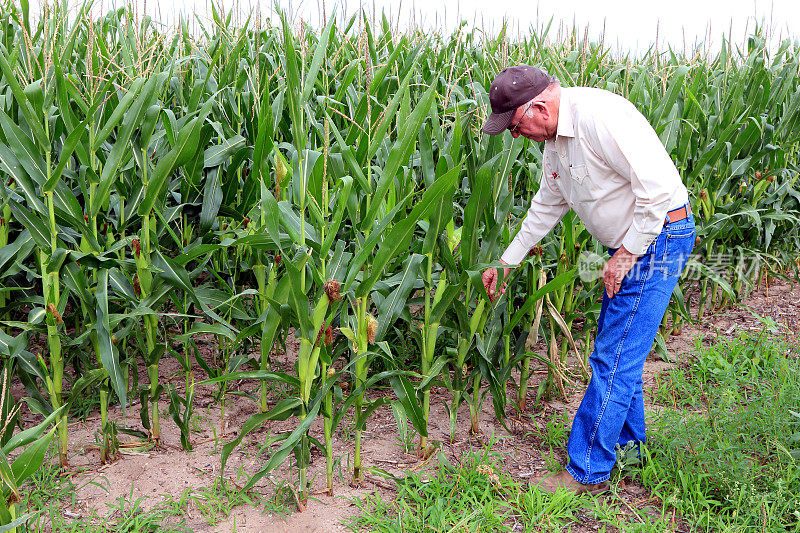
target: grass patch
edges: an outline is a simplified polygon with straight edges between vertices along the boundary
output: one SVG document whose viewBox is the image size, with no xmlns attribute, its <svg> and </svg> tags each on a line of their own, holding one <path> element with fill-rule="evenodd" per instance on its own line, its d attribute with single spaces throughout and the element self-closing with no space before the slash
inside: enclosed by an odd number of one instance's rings
<svg viewBox="0 0 800 533">
<path fill-rule="evenodd" d="M 673 507 L 701 530 L 725 530 L 800 531 L 800 464 L 797 451 L 800 420 L 791 414 L 800 409 L 800 359 L 789 343 L 763 334 L 747 335 L 700 350 L 691 364 L 674 369 L 662 381 L 655 398 L 667 406 L 656 418 L 645 454 L 645 465 L 638 470 L 644 485 L 660 498 L 665 508 Z"/>
<path fill-rule="evenodd" d="M 430 479 L 423 473 L 410 473 L 403 479 L 396 478 L 398 493 L 394 501 L 389 501 L 376 494 L 353 500 L 360 510 L 360 515 L 349 520 L 348 527 L 353 531 L 388 532 L 410 531 L 424 533 L 459 531 L 473 532 L 484 531 L 567 531 L 580 526 L 596 526 L 596 530 L 605 530 L 604 525 L 631 531 L 664 531 L 667 525 L 654 509 L 641 509 L 624 502 L 617 492 L 619 487 L 615 483 L 610 497 L 595 497 L 562 491 L 552 494 L 542 491 L 535 486 L 521 483 L 504 473 L 501 454 L 490 450 L 491 443 L 479 453 L 471 452 L 465 455 L 461 463 L 454 465 L 440 453 L 438 469 Z"/>
<path fill-rule="evenodd" d="M 377 495 L 369 495 L 363 498 L 353 500 L 362 513 L 351 520 L 349 527 L 355 531 L 373 531 L 380 532 L 403 531 L 427 532 L 457 530 L 474 531 L 496 531 L 504 529 L 504 525 L 514 512 L 507 500 L 516 487 L 515 483 L 502 472 L 499 455 L 493 452 L 487 447 L 482 454 L 468 454 L 460 464 L 452 465 L 440 451 L 438 471 L 430 480 L 427 474 L 410 472 L 404 479 L 396 478 L 398 494 L 394 502 L 388 502 Z"/>
<path fill-rule="evenodd" d="M 502 457 L 488 447 L 477 453 L 468 453 L 460 464 L 453 465 L 439 453 L 440 465 L 431 479 L 415 472 L 397 480 L 398 494 L 391 502 L 375 494 L 354 501 L 362 513 L 347 523 L 352 531 L 404 531 L 427 532 L 452 531 L 565 531 L 581 529 L 653 532 L 695 527 L 697 531 L 800 531 L 800 358 L 790 343 L 763 333 L 721 342 L 709 348 L 700 347 L 692 361 L 660 376 L 652 397 L 662 408 L 651 425 L 648 445 L 642 448 L 644 460 L 640 464 L 633 449 L 621 450 L 608 496 L 594 497 L 561 492 L 550 494 L 520 483 L 503 473 Z M 627 476 L 651 491 L 634 502 L 621 488 Z M 548 448 L 564 446 L 559 419 L 548 425 Z"/>
<path fill-rule="evenodd" d="M 49 459 L 27 480 L 22 492 L 23 496 L 20 515 L 30 512 L 37 513 L 28 523 L 28 531 L 40 531 L 44 529 L 46 524 L 54 531 L 69 531 L 68 524 L 74 520 L 65 519 L 62 513 L 62 506 L 72 509 L 76 504 L 76 488 L 71 479 L 59 474 L 60 468 Z"/>
</svg>

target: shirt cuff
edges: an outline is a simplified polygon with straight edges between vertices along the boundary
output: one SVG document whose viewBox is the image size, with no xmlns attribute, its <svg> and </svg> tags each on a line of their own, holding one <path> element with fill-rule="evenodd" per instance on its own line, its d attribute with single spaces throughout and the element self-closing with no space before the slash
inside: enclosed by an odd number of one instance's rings
<svg viewBox="0 0 800 533">
<path fill-rule="evenodd" d="M 511 265 L 520 264 L 526 256 L 530 249 L 516 239 L 515 238 L 503 254 L 501 258 L 502 260 Z"/>
<path fill-rule="evenodd" d="M 638 232 L 632 226 L 623 239 L 622 244 L 629 253 L 639 256 L 644 255 L 651 244 L 657 236 L 657 234 L 645 233 Z"/>
</svg>

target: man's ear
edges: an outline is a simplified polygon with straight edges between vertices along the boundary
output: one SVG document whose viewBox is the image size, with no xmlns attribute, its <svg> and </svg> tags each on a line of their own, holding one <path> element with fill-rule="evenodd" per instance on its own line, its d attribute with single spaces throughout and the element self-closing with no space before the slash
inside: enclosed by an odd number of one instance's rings
<svg viewBox="0 0 800 533">
<path fill-rule="evenodd" d="M 535 101 L 532 106 L 532 108 L 535 112 L 539 113 L 544 120 L 550 119 L 550 112 L 545 102 L 541 101 Z"/>
</svg>

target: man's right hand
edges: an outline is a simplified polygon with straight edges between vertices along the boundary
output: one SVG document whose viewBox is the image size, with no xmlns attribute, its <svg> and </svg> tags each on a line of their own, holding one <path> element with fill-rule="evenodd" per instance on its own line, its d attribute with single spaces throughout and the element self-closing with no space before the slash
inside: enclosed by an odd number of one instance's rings
<svg viewBox="0 0 800 533">
<path fill-rule="evenodd" d="M 497 283 L 499 279 L 499 272 L 497 268 L 488 268 L 482 275 L 482 281 L 491 301 L 494 301 L 497 297 Z M 504 275 L 503 279 L 507 281 L 511 268 L 504 268 Z M 505 292 L 506 284 L 504 280 L 503 286 L 500 291 L 501 294 Z M 507 263 L 501 259 L 500 262 L 505 265 Z"/>
</svg>

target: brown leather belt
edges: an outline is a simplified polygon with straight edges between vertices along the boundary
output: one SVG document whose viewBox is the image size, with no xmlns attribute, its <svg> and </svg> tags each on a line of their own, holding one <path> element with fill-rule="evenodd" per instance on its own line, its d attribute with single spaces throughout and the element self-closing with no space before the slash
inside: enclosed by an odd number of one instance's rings
<svg viewBox="0 0 800 533">
<path fill-rule="evenodd" d="M 686 205 L 668 212 L 665 220 L 665 224 L 682 220 L 687 218 L 691 213 L 691 209 L 689 204 Z"/>
</svg>

